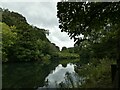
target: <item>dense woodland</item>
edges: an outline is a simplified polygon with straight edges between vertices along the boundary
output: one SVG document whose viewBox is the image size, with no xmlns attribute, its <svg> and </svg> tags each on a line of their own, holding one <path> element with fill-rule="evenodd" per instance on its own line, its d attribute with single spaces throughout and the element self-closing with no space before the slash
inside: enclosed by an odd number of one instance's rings
<svg viewBox="0 0 120 90">
<path fill-rule="evenodd" d="M 58 2 L 57 5 L 57 16 L 59 19 L 59 23 L 60 23 L 59 27 L 61 30 L 61 32 L 67 32 L 69 36 L 75 40 L 75 44 L 74 47 L 69 48 L 63 47 L 61 51 L 60 52 L 59 47 L 49 41 L 46 35 L 49 35 L 49 31 L 44 29 L 37 28 L 36 26 L 29 25 L 26 20 L 22 15 L 15 12 L 12 12 L 7 9 L 0 9 L 0 12 L 2 12 L 2 20 L 0 23 L 2 26 L 2 62 L 17 62 L 40 61 L 41 63 L 45 63 L 50 64 L 54 62 L 61 62 L 64 64 L 71 61 L 73 62 L 77 62 L 76 72 L 81 76 L 86 78 L 85 82 L 80 86 L 77 87 L 88 88 L 111 88 L 113 87 L 111 75 L 111 64 L 116 64 L 116 60 L 117 61 L 117 65 L 119 68 L 119 62 L 120 60 L 118 60 L 119 56 L 119 44 L 120 38 L 119 34 L 120 30 L 120 3 L 110 2 L 112 3 L 92 3 L 81 2 L 79 3 L 62 2 Z M 69 61 L 63 60 L 64 59 L 69 59 Z M 74 61 L 73 59 L 78 59 Z M 63 85 L 63 86 L 68 88 L 68 87 Z M 83 35 L 82 37 L 80 36 Z"/>
<path fill-rule="evenodd" d="M 89 3 L 83 2 L 75 3 L 77 2 L 72 3 L 68 2 L 61 2 L 57 4 L 57 7 L 58 11 L 57 16 L 58 16 L 60 25 L 58 26 L 60 27 L 62 32 L 67 32 L 69 36 L 75 40 L 76 44 L 76 45 L 80 47 L 80 54 L 82 57 L 93 58 L 91 57 L 100 58 L 104 58 L 106 57 L 116 59 L 117 57 L 117 41 L 119 37 L 118 38 L 119 26 L 120 15 L 119 17 L 120 12 L 119 7 L 120 9 L 120 5 L 119 1 L 118 3 L 93 3 L 95 2 Z M 80 35 L 83 35 L 83 37 L 80 37 Z M 88 56 L 85 56 L 86 55 Z"/>
<path fill-rule="evenodd" d="M 2 9 L 1 7 L 0 11 L 2 12 L 2 21 L 0 23 L 2 26 L 2 44 L 3 42 L 2 49 L 2 62 L 11 62 L 28 61 L 41 61 L 45 59 L 52 59 L 57 57 L 58 58 L 63 58 L 72 57 L 74 58 L 79 57 L 78 55 L 74 54 L 71 55 L 69 52 L 74 53 L 74 50 L 69 50 L 67 54 L 67 51 L 64 57 L 64 54 L 61 54 L 58 46 L 57 46 L 53 43 L 50 42 L 46 36 L 47 35 L 49 34 L 49 31 L 44 29 L 40 29 L 35 26 L 29 25 L 26 20 L 22 15 L 15 12 L 11 12 L 7 9 Z"/>
<path fill-rule="evenodd" d="M 68 2 L 71 0 L 66 1 L 64 0 L 62 0 L 66 2 L 58 2 L 57 7 L 57 16 L 59 19 L 59 23 L 60 23 L 59 27 L 61 30 L 61 32 L 67 32 L 70 38 L 73 38 L 76 43 L 75 46 L 79 47 L 80 62 L 83 64 L 84 63 L 88 63 L 81 69 L 79 73 L 81 74 L 81 72 L 85 73 L 88 77 L 90 77 L 86 82 L 85 86 L 83 87 L 110 87 L 113 85 L 110 85 L 111 68 L 112 61 L 114 61 L 114 65 L 117 60 L 117 74 L 114 72 L 116 75 L 120 76 L 120 2 Z M 120 85 L 120 80 L 118 76 L 118 80 L 113 80 L 118 83 L 118 88 Z"/>
</svg>

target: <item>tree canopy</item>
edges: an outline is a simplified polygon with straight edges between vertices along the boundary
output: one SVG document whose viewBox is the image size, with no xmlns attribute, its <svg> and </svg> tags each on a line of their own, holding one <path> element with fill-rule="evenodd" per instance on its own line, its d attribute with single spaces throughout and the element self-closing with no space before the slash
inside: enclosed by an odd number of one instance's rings
<svg viewBox="0 0 120 90">
<path fill-rule="evenodd" d="M 80 46 L 81 50 L 80 51 L 80 58 L 83 57 L 81 60 L 85 59 L 87 57 L 91 58 L 90 57 L 92 56 L 96 58 L 97 57 L 108 57 L 110 58 L 114 56 L 117 58 L 118 76 L 120 76 L 120 2 L 58 2 L 57 5 L 57 16 L 59 19 L 59 24 L 60 22 L 59 28 L 60 28 L 62 32 L 67 32 L 70 37 L 73 38 L 77 45 Z M 120 85 L 120 78 L 118 77 L 119 79 L 118 83 L 119 81 L 118 88 Z M 88 61 L 88 58 L 87 59 Z"/>
<path fill-rule="evenodd" d="M 25 17 L 18 13 L 9 11 L 8 9 L 4 9 L 0 8 L 0 12 L 2 12 L 2 22 L 1 20 L 0 24 L 2 27 L 2 51 L 3 56 L 2 61 L 5 62 L 9 61 L 10 62 L 28 61 L 35 61 L 37 60 L 42 61 L 43 58 L 51 58 L 55 52 L 58 52 L 59 50 L 59 48 L 54 44 L 50 42 L 46 36 L 46 34 L 49 34 L 48 30 L 37 28 L 39 27 L 33 26 L 28 24 Z"/>
<path fill-rule="evenodd" d="M 109 31 L 115 30 L 117 31 L 120 25 L 120 2 L 106 2 L 108 3 L 102 2 L 69 2 L 58 2 L 57 7 L 58 13 L 57 11 L 57 16 L 59 19 L 59 23 L 60 23 L 59 27 L 61 30 L 62 31 L 68 32 L 68 35 L 72 38 L 78 43 L 80 43 L 80 41 L 87 40 L 85 39 L 93 41 L 97 39 L 98 37 L 102 36 L 102 37 Z M 80 37 L 81 34 L 85 36 L 84 37 Z"/>
<path fill-rule="evenodd" d="M 119 37 L 120 31 L 120 2 L 84 2 L 58 2 L 57 7 L 57 16 L 59 19 L 59 24 L 60 22 L 59 28 L 60 28 L 62 32 L 67 32 L 70 37 L 73 38 L 77 45 L 83 47 L 88 45 L 89 42 L 90 46 L 92 44 L 96 44 L 103 43 L 104 41 L 104 45 L 102 44 L 100 45 L 104 46 L 109 45 L 111 42 L 114 43 L 114 46 L 117 47 L 117 45 L 120 40 L 120 35 Z M 83 43 L 84 41 L 88 41 L 87 43 Z M 109 42 L 107 43 L 105 45 L 105 42 Z M 111 48 L 110 46 L 109 50 Z M 119 50 L 118 53 L 120 53 Z M 118 46 L 119 48 L 119 45 Z"/>
</svg>

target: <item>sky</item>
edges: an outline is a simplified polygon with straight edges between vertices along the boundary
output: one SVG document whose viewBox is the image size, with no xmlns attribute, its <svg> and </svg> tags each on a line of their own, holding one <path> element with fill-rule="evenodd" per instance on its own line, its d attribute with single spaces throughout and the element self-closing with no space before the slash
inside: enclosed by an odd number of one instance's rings
<svg viewBox="0 0 120 90">
<path fill-rule="evenodd" d="M 37 0 L 33 0 L 30 2 L 28 2 L 28 0 L 25 2 L 25 0 L 24 1 L 23 3 L 23 0 L 11 0 L 11 2 L 7 2 L 7 0 L 4 0 L 4 2 L 0 2 L 0 7 L 7 9 L 9 9 L 11 11 L 17 12 L 21 14 L 26 18 L 28 23 L 31 25 L 36 26 L 40 28 L 43 28 L 49 30 L 50 33 L 49 36 L 47 36 L 50 41 L 60 47 L 60 49 L 65 46 L 66 47 L 73 47 L 74 45 L 74 40 L 69 38 L 69 37 L 66 32 L 61 32 L 60 28 L 59 30 L 59 25 L 57 15 L 56 17 L 57 13 L 57 9 L 56 4 L 57 6 L 57 0 L 56 1 L 52 0 L 48 2 L 48 0 L 44 0 L 44 2 L 40 0 L 39 1 Z"/>
</svg>

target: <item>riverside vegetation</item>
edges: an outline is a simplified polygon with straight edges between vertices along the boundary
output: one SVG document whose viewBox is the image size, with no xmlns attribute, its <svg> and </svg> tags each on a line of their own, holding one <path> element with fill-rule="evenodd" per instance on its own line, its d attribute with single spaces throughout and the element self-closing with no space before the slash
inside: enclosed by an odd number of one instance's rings
<svg viewBox="0 0 120 90">
<path fill-rule="evenodd" d="M 118 32 L 115 29 L 119 26 L 117 22 L 113 16 L 113 21 L 111 19 L 111 17 L 107 18 L 106 24 L 105 24 L 104 28 L 102 28 L 103 22 L 100 23 L 96 21 L 98 20 L 94 20 L 91 23 L 97 22 L 95 25 L 91 24 L 90 25 L 86 24 L 85 20 L 80 20 L 84 18 L 80 18 L 79 15 L 83 15 L 82 14 L 75 11 L 81 12 L 78 10 L 84 10 L 79 8 L 79 6 L 83 4 L 88 9 L 87 5 L 91 7 L 91 10 L 88 10 L 88 12 L 92 10 L 93 8 L 103 4 L 99 3 L 65 3 L 59 2 L 57 5 L 58 12 L 57 13 L 57 17 L 59 18 L 61 31 L 69 32 L 68 33 L 72 39 L 73 37 L 76 42 L 76 43 L 73 47 L 69 48 L 63 47 L 61 51 L 60 52 L 59 47 L 49 41 L 46 35 L 49 35 L 49 31 L 44 29 L 41 29 L 35 26 L 31 25 L 28 24 L 26 20 L 22 15 L 15 12 L 12 12 L 7 9 L 4 9 L 0 8 L 0 12 L 2 12 L 2 20 L 0 23 L 2 26 L 2 51 L 3 73 L 3 88 L 9 88 L 13 87 L 18 88 L 22 88 L 26 87 L 22 84 L 24 80 L 23 79 L 25 76 L 27 80 L 27 74 L 30 76 L 34 76 L 34 78 L 29 78 L 28 82 L 26 82 L 26 86 L 33 88 L 40 86 L 38 85 L 44 86 L 44 80 L 45 78 L 50 72 L 52 70 L 59 64 L 61 64 L 65 66 L 69 63 L 72 63 L 76 65 L 75 67 L 75 71 L 80 77 L 85 78 L 81 83 L 80 85 L 78 80 L 77 84 L 74 84 L 74 79 L 70 78 L 71 77 L 69 73 L 67 73 L 67 84 L 68 82 L 72 85 L 68 86 L 64 83 L 59 84 L 61 88 L 76 88 L 74 87 L 81 88 L 112 88 L 111 69 L 111 64 L 116 64 L 117 54 L 117 42 L 118 38 L 117 36 Z M 13 76 L 8 76 L 9 71 L 6 70 L 11 70 L 11 67 L 14 72 L 15 76 L 14 80 L 8 80 L 10 79 L 8 78 Z M 23 78 L 18 77 L 18 73 L 14 71 L 15 66 L 18 72 L 24 70 L 24 76 L 22 72 L 21 75 L 23 75 Z M 83 38 L 76 38 L 77 35 L 80 35 L 81 32 L 84 36 Z M 81 31 L 76 28 L 76 25 L 79 25 L 79 28 L 83 29 L 83 27 L 86 31 L 82 30 Z M 23 69 L 18 68 L 19 65 L 14 65 L 19 63 L 24 66 L 19 66 Z M 106 12 L 107 14 L 107 9 L 108 9 L 106 4 L 104 4 L 106 8 L 104 8 Z M 112 7 L 114 3 L 107 6 L 112 8 Z M 19 78 L 20 82 L 16 84 L 18 78 Z M 110 23 L 115 21 L 116 25 Z M 89 18 L 85 15 L 88 21 L 89 23 Z M 119 20 L 119 15 L 116 14 L 116 18 L 117 16 Z M 120 5 L 115 3 L 116 7 Z M 85 25 L 88 25 L 87 28 L 85 29 Z M 103 7 L 99 7 L 101 11 Z M 117 10 L 115 11 L 113 9 L 113 12 L 118 12 Z M 97 17 L 97 13 L 96 15 L 96 19 L 100 19 L 98 18 Z M 73 18 L 73 21 L 68 21 Z M 30 69 L 35 72 L 33 72 L 29 71 Z M 32 69 L 34 65 L 36 68 Z M 76 21 L 79 19 L 81 22 Z M 99 23 L 101 27 L 98 27 Z M 67 23 L 62 23 L 62 22 L 66 22 Z M 90 15 L 87 16 L 91 16 L 91 13 Z M 30 65 L 27 64 L 30 63 Z M 69 10 L 67 9 L 70 8 Z M 74 13 L 71 12 L 73 11 Z M 85 12 L 87 11 L 82 11 Z M 68 14 L 70 15 L 65 15 Z"/>
</svg>

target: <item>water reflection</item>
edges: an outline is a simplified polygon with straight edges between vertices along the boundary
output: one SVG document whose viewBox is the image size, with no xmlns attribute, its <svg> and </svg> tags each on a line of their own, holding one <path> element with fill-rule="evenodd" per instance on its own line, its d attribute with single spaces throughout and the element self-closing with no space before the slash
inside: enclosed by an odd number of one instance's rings
<svg viewBox="0 0 120 90">
<path fill-rule="evenodd" d="M 58 84 L 62 82 L 66 82 L 64 81 L 65 79 L 65 75 L 67 72 L 70 73 L 74 73 L 75 72 L 74 69 L 74 65 L 72 64 L 67 64 L 67 67 L 63 67 L 62 64 L 59 64 L 53 72 L 49 74 L 45 80 L 46 81 L 48 81 L 49 82 L 48 87 L 56 87 L 56 84 Z"/>
<path fill-rule="evenodd" d="M 58 63 L 54 63 L 49 65 L 43 65 L 37 62 L 35 63 L 17 63 L 3 64 L 2 67 L 2 87 L 5 88 L 39 88 L 37 89 L 46 88 L 53 88 L 68 87 L 72 88 L 73 87 L 77 87 L 81 84 L 81 80 L 82 80 L 77 74 L 74 69 L 75 65 L 76 66 L 75 64 L 70 64 L 72 63 L 67 64 L 66 67 L 61 64 L 58 65 Z"/>
<path fill-rule="evenodd" d="M 46 77 L 45 81 L 46 83 L 44 87 L 39 87 L 38 90 L 44 88 L 59 88 L 64 87 L 65 88 L 66 87 L 71 88 L 80 86 L 81 82 L 81 78 L 76 74 L 78 73 L 75 73 L 74 67 L 77 65 L 69 63 L 66 67 L 63 67 L 62 64 L 60 64 L 54 69 L 56 70 L 54 70 Z"/>
</svg>

